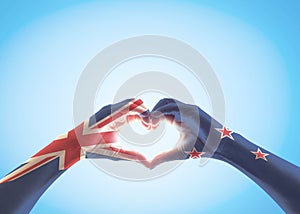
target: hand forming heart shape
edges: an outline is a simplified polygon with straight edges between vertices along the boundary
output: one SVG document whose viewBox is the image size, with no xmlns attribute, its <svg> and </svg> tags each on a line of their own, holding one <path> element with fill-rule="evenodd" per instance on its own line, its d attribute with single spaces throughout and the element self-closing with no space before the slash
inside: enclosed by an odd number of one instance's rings
<svg viewBox="0 0 300 214">
<path fill-rule="evenodd" d="M 80 144 L 87 149 L 87 156 L 91 158 L 107 158 L 115 160 L 131 160 L 139 162 L 151 169 L 164 162 L 175 160 L 183 160 L 189 158 L 199 158 L 206 155 L 206 153 L 211 153 L 214 158 L 218 158 L 218 152 L 214 153 L 214 144 L 206 147 L 204 146 L 209 144 L 207 142 L 210 138 L 210 141 L 220 139 L 220 133 L 215 129 L 223 127 L 221 125 L 198 107 L 197 106 L 183 103 L 174 99 L 163 99 L 158 102 L 151 112 L 144 106 L 142 101 L 132 99 L 130 100 L 126 100 L 119 103 L 107 106 L 103 108 L 97 113 L 94 116 L 96 127 L 101 127 L 101 134 L 102 132 L 100 143 L 91 143 L 91 139 L 89 139 L 89 143 L 92 147 Z M 128 150 L 122 148 L 116 136 L 122 125 L 129 123 L 134 120 L 138 120 L 149 130 L 157 128 L 161 121 L 165 120 L 174 125 L 180 133 L 179 139 L 174 148 L 157 154 L 152 160 L 148 160 L 144 155 L 136 151 Z M 108 110 L 111 114 L 109 121 L 104 126 L 99 125 L 99 122 L 103 124 L 103 118 L 100 117 L 105 112 L 106 114 Z M 109 139 L 103 137 L 103 133 L 107 133 L 109 132 L 113 133 Z M 99 137 L 95 140 L 99 141 Z"/>
</svg>

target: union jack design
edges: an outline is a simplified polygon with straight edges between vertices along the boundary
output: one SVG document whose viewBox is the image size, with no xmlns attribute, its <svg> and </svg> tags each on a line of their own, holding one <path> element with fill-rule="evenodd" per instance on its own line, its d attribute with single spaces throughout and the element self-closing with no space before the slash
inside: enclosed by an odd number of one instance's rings
<svg viewBox="0 0 300 214">
<path fill-rule="evenodd" d="M 130 100 L 127 100 L 117 104 L 106 106 L 94 115 L 67 133 L 58 137 L 51 143 L 28 160 L 18 168 L 0 180 L 0 184 L 15 180 L 52 161 L 58 158 L 59 161 L 58 170 L 65 170 L 81 159 L 87 157 L 87 154 L 97 154 L 109 157 L 116 160 L 120 159 L 123 160 L 137 160 L 141 161 L 145 160 L 143 156 L 136 152 L 122 149 L 118 141 L 118 137 L 117 132 L 120 126 L 125 123 L 128 119 L 133 118 L 147 111 L 147 109 L 143 104 L 142 100 L 138 99 L 134 99 Z"/>
</svg>

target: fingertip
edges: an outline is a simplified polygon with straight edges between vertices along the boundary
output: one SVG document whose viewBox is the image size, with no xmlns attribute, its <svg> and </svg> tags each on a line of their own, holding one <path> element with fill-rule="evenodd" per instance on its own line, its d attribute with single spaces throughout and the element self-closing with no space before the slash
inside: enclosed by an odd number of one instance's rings
<svg viewBox="0 0 300 214">
<path fill-rule="evenodd" d="M 159 102 L 152 110 L 151 112 L 153 117 L 161 117 L 162 115 L 166 116 L 167 115 L 173 115 L 175 111 L 176 112 L 179 112 L 179 103 L 176 102 L 179 102 L 173 99 L 167 98 L 160 101 Z"/>
<path fill-rule="evenodd" d="M 165 105 L 166 104 L 175 102 L 177 101 L 173 98 L 172 98 L 166 97 L 168 98 L 163 98 L 157 103 Z"/>
<path fill-rule="evenodd" d="M 150 169 L 151 169 L 151 163 L 147 160 L 139 162 L 144 165 L 146 167 Z"/>
<path fill-rule="evenodd" d="M 163 162 L 162 159 L 163 155 L 162 157 L 163 153 L 161 153 L 159 154 L 153 158 L 151 162 L 150 163 L 150 169 L 154 169 L 155 168 Z"/>
<path fill-rule="evenodd" d="M 167 105 L 171 103 L 174 103 L 175 100 L 171 98 L 164 98 L 160 100 L 159 101 L 154 107 L 152 110 L 153 111 L 155 111 L 159 108 L 163 106 Z"/>
</svg>

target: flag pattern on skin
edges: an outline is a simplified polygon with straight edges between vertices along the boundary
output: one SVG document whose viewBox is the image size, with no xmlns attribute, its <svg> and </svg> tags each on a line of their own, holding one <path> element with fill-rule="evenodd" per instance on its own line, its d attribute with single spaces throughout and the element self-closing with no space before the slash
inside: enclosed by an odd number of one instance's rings
<svg viewBox="0 0 300 214">
<path fill-rule="evenodd" d="M 224 138 L 228 138 L 234 141 L 235 140 L 232 135 L 234 132 L 228 129 L 228 128 L 224 126 L 221 128 L 215 128 L 217 131 L 221 133 L 221 141 Z M 254 156 L 255 154 L 255 160 L 261 159 L 265 161 L 267 161 L 267 156 L 270 154 L 262 152 L 260 148 L 258 146 L 257 151 L 248 151 L 251 152 Z"/>
<path fill-rule="evenodd" d="M 261 159 L 267 161 L 266 155 L 267 156 L 270 154 L 262 152 L 259 147 L 258 149 L 257 147 L 257 151 L 255 152 L 256 151 L 251 151 L 251 153 L 255 155 L 255 159 L 258 160 L 256 159 Z"/>
<path fill-rule="evenodd" d="M 271 197 L 275 200 L 280 207 L 287 213 L 300 214 L 300 168 L 297 166 L 254 144 L 239 134 L 232 131 L 221 124 L 197 106 L 180 102 L 171 98 L 166 98 L 159 101 L 153 109 L 151 114 L 155 119 L 163 117 L 173 124 L 178 125 L 181 135 L 179 141 L 173 149 L 161 153 L 153 159 L 152 168 L 167 161 L 180 160 L 187 159 L 192 157 L 199 158 L 199 152 L 206 152 L 206 157 L 210 157 L 227 163 L 234 167 L 254 181 L 258 185 Z"/>
<path fill-rule="evenodd" d="M 196 148 L 192 148 L 194 149 L 190 152 L 185 152 L 189 154 L 189 158 L 194 159 L 201 158 L 203 154 L 204 156 L 205 152 L 198 152 Z"/>
<path fill-rule="evenodd" d="M 30 158 L 30 159 L 0 180 L 0 213 L 29 213 L 36 202 L 47 188 L 65 171 L 82 158 L 88 157 L 91 154 L 99 154 L 106 158 L 117 160 L 134 160 L 138 159 L 135 152 L 122 149 L 119 144 L 117 132 L 120 124 L 125 123 L 129 119 L 134 117 L 147 111 L 141 100 L 130 99 L 117 104 L 111 105 L 104 107 L 98 112 L 72 130 L 65 134 L 60 136 L 43 149 Z"/>
<path fill-rule="evenodd" d="M 136 160 L 136 154 L 135 152 L 123 150 L 120 146 L 117 137 L 118 122 L 125 122 L 128 116 L 133 116 L 137 114 L 141 114 L 147 111 L 143 104 L 142 100 L 138 99 L 139 100 L 132 100 L 125 103 L 122 102 L 120 106 L 111 108 L 110 106 L 104 107 L 105 108 L 94 115 L 88 120 L 82 123 L 72 130 L 65 134 L 58 137 L 50 144 L 33 156 L 22 165 L 0 180 L 0 184 L 3 183 L 15 180 L 39 168 L 56 159 L 58 159 L 58 170 L 66 170 L 82 158 L 93 156 L 92 154 L 97 154 L 107 156 L 111 159 L 116 160 Z"/>
<path fill-rule="evenodd" d="M 232 136 L 232 132 L 234 132 L 230 130 L 224 126 L 223 127 L 222 129 L 218 128 L 215 129 L 221 133 L 221 139 L 222 139 L 226 137 L 230 138 L 230 139 L 234 140 Z"/>
<path fill-rule="evenodd" d="M 215 128 L 220 134 L 221 132 L 221 137 L 220 135 L 221 142 L 229 142 L 227 141 L 222 141 L 222 139 L 227 138 L 233 141 L 233 143 L 235 139 L 234 138 L 232 135 L 234 132 L 227 128 L 228 127 L 223 126 L 222 128 Z M 257 151 L 248 151 L 251 152 L 254 156 L 255 154 L 255 160 L 261 159 L 265 161 L 269 161 L 267 160 L 267 156 L 270 154 L 262 152 L 260 148 L 258 146 Z M 200 156 L 205 154 L 205 152 L 201 152 L 197 151 L 196 146 L 195 146 L 191 152 L 185 152 L 190 155 L 188 157 L 192 159 L 196 158 L 200 158 L 202 157 Z"/>
<path fill-rule="evenodd" d="M 232 165 L 244 173 L 248 176 L 271 196 L 286 213 L 300 213 L 300 207 L 299 203 L 300 195 L 300 168 L 258 146 L 245 139 L 245 138 L 223 126 L 222 128 L 214 128 L 219 132 L 221 141 L 215 154 L 214 158 L 224 161 Z M 201 151 L 200 146 L 196 143 L 195 147 L 190 153 L 190 157 L 198 158 L 199 152 Z M 195 148 L 199 147 L 198 150 Z"/>
</svg>

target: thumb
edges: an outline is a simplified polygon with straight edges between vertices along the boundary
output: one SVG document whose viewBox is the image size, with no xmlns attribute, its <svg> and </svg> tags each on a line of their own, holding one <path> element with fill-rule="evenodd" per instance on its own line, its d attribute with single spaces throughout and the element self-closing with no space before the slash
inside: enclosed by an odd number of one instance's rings
<svg viewBox="0 0 300 214">
<path fill-rule="evenodd" d="M 165 162 L 167 162 L 177 160 L 182 160 L 186 159 L 187 154 L 182 153 L 182 151 L 178 148 L 176 147 L 170 150 L 166 151 L 165 151 L 156 155 L 150 163 L 150 169 L 152 169 L 161 164 Z"/>
</svg>

